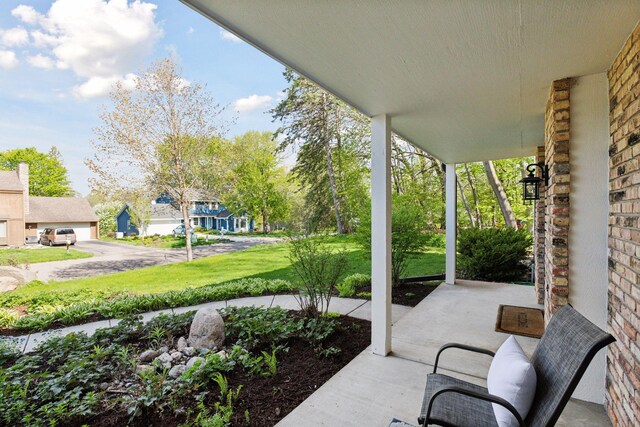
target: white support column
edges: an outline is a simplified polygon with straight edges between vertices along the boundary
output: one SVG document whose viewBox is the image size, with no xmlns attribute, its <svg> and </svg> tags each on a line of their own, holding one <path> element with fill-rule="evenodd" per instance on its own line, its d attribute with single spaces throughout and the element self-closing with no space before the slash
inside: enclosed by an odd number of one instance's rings
<svg viewBox="0 0 640 427">
<path fill-rule="evenodd" d="M 371 169 L 371 195 L 372 219 L 371 223 L 372 269 L 372 348 L 374 354 L 385 356 L 391 351 L 391 156 L 391 123 L 389 115 L 383 114 L 372 118 Z"/>
<path fill-rule="evenodd" d="M 457 239 L 457 197 L 456 166 L 453 162 L 452 164 L 446 164 L 446 278 L 445 280 L 447 284 L 455 284 L 456 276 L 456 261 Z"/>
</svg>

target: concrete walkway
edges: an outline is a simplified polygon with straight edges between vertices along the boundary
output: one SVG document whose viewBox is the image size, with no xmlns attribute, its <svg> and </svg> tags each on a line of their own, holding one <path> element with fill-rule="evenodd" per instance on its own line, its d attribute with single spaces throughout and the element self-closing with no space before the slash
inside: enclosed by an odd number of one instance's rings
<svg viewBox="0 0 640 427">
<path fill-rule="evenodd" d="M 98 240 L 78 242 L 73 248 L 94 254 L 92 258 L 48 262 L 31 264 L 28 269 L 36 275 L 38 280 L 46 282 L 50 280 L 67 280 L 107 274 L 166 264 L 186 261 L 186 252 L 185 248 L 173 249 L 166 249 L 138 246 L 114 242 L 108 242 Z M 235 252 L 257 245 L 275 243 L 281 240 L 276 238 L 239 236 L 228 236 L 224 238 L 232 241 L 228 242 L 193 247 L 194 259 Z"/>
<path fill-rule="evenodd" d="M 154 311 L 141 314 L 145 323 L 160 314 L 179 314 L 207 307 L 221 308 L 229 306 L 251 306 L 278 307 L 295 310 L 300 308 L 294 295 L 276 295 L 270 296 L 251 297 L 205 303 L 199 305 Z M 91 336 L 97 329 L 114 326 L 119 323 L 120 319 L 111 319 L 85 324 L 9 338 L 0 338 L 1 339 L 12 339 L 23 352 L 30 352 L 41 342 L 55 336 L 64 336 L 73 332 L 84 332 Z M 333 297 L 330 302 L 329 311 L 365 320 L 370 320 L 371 310 L 371 302 L 367 300 Z M 393 322 L 397 321 L 411 310 L 411 307 L 399 305 L 392 305 L 392 312 Z"/>
<path fill-rule="evenodd" d="M 317 426 L 387 426 L 394 417 L 415 425 L 420 411 L 427 373 L 432 371 L 436 352 L 445 343 L 458 342 L 496 350 L 508 335 L 494 332 L 498 304 L 509 304 L 521 306 L 536 306 L 532 287 L 489 283 L 462 281 L 454 286 L 443 284 L 408 313 L 396 322 L 392 330 L 393 352 L 389 357 L 374 356 L 368 348 L 364 351 L 280 422 L 278 427 Z M 452 351 L 441 359 L 443 372 L 484 386 L 490 362 L 489 357 Z M 611 426 L 603 406 L 572 399 L 567 406 L 557 426 Z M 518 340 L 527 354 L 531 354 L 539 340 L 517 336 Z"/>
</svg>

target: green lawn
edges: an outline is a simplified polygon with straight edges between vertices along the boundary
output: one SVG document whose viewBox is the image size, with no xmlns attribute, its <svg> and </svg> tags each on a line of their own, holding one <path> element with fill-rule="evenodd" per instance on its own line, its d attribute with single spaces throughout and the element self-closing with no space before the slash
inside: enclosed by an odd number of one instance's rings
<svg viewBox="0 0 640 427">
<path fill-rule="evenodd" d="M 45 297 L 53 293 L 81 293 L 87 297 L 103 298 L 107 295 L 122 292 L 140 294 L 159 293 L 191 287 L 195 287 L 248 277 L 294 280 L 294 275 L 288 258 L 289 250 L 287 242 L 256 246 L 243 251 L 200 259 L 189 263 L 178 263 L 89 278 L 57 282 L 28 284 L 11 293 L 11 300 Z M 346 275 L 358 272 L 370 274 L 371 261 L 349 236 L 320 237 L 329 246 L 347 251 L 348 265 Z M 444 272 L 445 263 L 444 250 L 439 248 L 432 248 L 412 257 L 406 276 L 417 276 Z M 6 305 L 1 297 L 0 306 Z"/>
<path fill-rule="evenodd" d="M 45 262 L 86 258 L 94 256 L 90 253 L 72 249 L 67 254 L 66 247 L 56 247 L 52 248 L 44 247 L 43 248 L 23 249 L 0 249 L 0 265 L 8 265 L 29 263 L 29 264 Z"/>
</svg>

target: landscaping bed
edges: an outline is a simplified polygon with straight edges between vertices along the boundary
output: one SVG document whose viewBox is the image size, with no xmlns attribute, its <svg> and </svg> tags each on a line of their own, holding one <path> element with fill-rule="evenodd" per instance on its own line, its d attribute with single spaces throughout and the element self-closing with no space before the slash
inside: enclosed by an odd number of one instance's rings
<svg viewBox="0 0 640 427">
<path fill-rule="evenodd" d="M 431 281 L 404 283 L 400 283 L 392 287 L 392 303 L 411 307 L 415 307 L 419 303 L 439 286 L 443 282 L 439 280 L 437 281 Z M 371 299 L 371 279 L 369 275 L 365 274 L 354 274 L 349 276 L 337 286 L 337 292 L 340 297 L 354 297 L 367 299 Z"/>
<path fill-rule="evenodd" d="M 298 313 L 276 308 L 231 307 L 222 311 L 227 335 L 223 348 L 197 352 L 198 361 L 185 361 L 186 357 L 172 357 L 176 363 L 163 366 L 156 360 L 149 362 L 141 369 L 140 355 L 146 350 L 155 349 L 177 353 L 176 342 L 187 335 L 194 312 L 170 316 L 162 315 L 145 324 L 132 320 L 123 321 L 117 327 L 99 330 L 91 338 L 81 333 L 47 340 L 33 353 L 18 357 L 6 348 L 0 347 L 0 425 L 121 426 L 270 426 L 277 423 L 333 375 L 370 344 L 370 322 L 338 316 L 305 319 Z M 169 375 L 175 366 L 181 366 L 179 375 Z"/>
<path fill-rule="evenodd" d="M 222 301 L 242 297 L 281 294 L 291 292 L 295 289 L 290 282 L 282 280 L 268 280 L 251 278 L 219 284 L 149 295 L 116 294 L 109 297 L 91 298 L 83 292 L 71 293 L 54 293 L 35 298 L 26 298 L 18 294 L 9 294 L 0 296 L 0 301 L 11 308 L 0 308 L 0 336 L 14 336 L 56 328 L 71 326 L 101 320 L 120 318 L 157 310 L 190 306 L 213 301 Z"/>
<path fill-rule="evenodd" d="M 108 242 L 112 242 L 152 248 L 184 248 L 186 245 L 186 241 L 185 237 L 166 235 L 152 235 L 144 238 L 137 236 L 130 236 L 117 239 L 112 237 L 102 237 L 101 240 Z M 192 246 L 207 246 L 222 243 L 227 243 L 232 241 L 221 237 L 213 237 L 208 240 L 204 237 L 198 237 L 197 242 L 192 242 Z"/>
</svg>

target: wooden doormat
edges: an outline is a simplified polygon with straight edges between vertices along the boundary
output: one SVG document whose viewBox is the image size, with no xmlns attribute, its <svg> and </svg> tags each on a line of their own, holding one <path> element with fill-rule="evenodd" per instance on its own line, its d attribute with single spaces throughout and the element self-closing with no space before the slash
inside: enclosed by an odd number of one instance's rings
<svg viewBox="0 0 640 427">
<path fill-rule="evenodd" d="M 539 338 L 544 334 L 544 315 L 541 309 L 526 307 L 522 307 L 507 305 L 499 305 L 495 330 L 500 332 L 530 337 Z"/>
</svg>

